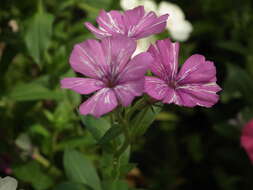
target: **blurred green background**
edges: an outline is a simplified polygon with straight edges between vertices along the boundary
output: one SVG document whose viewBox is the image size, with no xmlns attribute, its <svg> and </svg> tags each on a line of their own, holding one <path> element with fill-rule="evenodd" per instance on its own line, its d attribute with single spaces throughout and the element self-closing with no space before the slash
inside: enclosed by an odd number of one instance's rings
<svg viewBox="0 0 253 190">
<path fill-rule="evenodd" d="M 100 159 L 99 149 L 91 136 L 80 122 L 76 109 L 83 97 L 69 91 L 60 89 L 59 80 L 64 77 L 74 75 L 68 63 L 70 53 L 74 44 L 89 38 L 94 38 L 82 24 L 86 21 L 94 22 L 99 9 L 120 9 L 119 1 L 115 0 L 44 0 L 41 4 L 35 0 L 1 0 L 0 5 L 0 154 L 0 176 L 12 175 L 18 179 L 20 188 L 27 190 L 51 190 L 66 179 L 63 169 L 62 159 L 63 151 L 66 147 L 76 148 L 83 152 L 97 164 Z M 194 53 L 204 54 L 208 60 L 214 61 L 217 68 L 218 83 L 222 88 L 220 102 L 211 109 L 207 109 L 198 107 L 189 109 L 166 104 L 164 111 L 160 113 L 144 137 L 138 139 L 133 147 L 132 162 L 137 163 L 137 168 L 128 175 L 128 182 L 138 187 L 154 190 L 179 190 L 200 188 L 207 190 L 226 190 L 249 189 L 253 188 L 253 168 L 245 152 L 240 145 L 240 136 L 243 125 L 253 117 L 253 82 L 253 4 L 251 0 L 191 0 L 173 1 L 184 10 L 187 19 L 193 24 L 194 29 L 188 41 L 181 44 L 181 57 L 182 61 Z M 166 31 L 162 36 L 167 36 Z"/>
</svg>

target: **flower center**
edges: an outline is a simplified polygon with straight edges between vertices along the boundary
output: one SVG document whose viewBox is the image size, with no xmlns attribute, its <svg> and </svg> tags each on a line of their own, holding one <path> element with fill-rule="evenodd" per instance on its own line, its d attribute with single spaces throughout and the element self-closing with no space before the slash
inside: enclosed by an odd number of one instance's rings
<svg viewBox="0 0 253 190">
<path fill-rule="evenodd" d="M 115 82 L 111 81 L 113 80 L 108 80 L 107 82 L 107 86 L 108 88 L 112 88 L 115 87 Z"/>
<path fill-rule="evenodd" d="M 168 86 L 174 89 L 177 87 L 177 82 L 173 80 L 172 80 L 168 82 Z"/>
</svg>

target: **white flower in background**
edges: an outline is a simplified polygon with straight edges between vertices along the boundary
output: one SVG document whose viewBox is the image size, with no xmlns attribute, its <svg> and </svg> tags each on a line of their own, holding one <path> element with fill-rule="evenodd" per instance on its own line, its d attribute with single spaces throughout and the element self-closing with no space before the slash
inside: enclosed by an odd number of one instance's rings
<svg viewBox="0 0 253 190">
<path fill-rule="evenodd" d="M 137 41 L 137 46 L 135 51 L 133 55 L 133 57 L 139 54 L 139 53 L 146 52 L 151 44 L 152 42 L 153 44 L 156 40 L 155 36 L 151 36 L 146 38 L 140 39 Z"/>
<path fill-rule="evenodd" d="M 16 190 L 17 188 L 18 183 L 17 180 L 11 177 L 7 176 L 8 177 L 2 178 L 0 176 L 0 190 Z"/>
<path fill-rule="evenodd" d="M 171 36 L 174 40 L 181 41 L 185 41 L 189 38 L 191 31 L 192 33 L 193 28 L 191 23 L 185 19 L 185 16 L 182 10 L 178 5 L 171 3 L 162 1 L 157 7 L 156 3 L 152 0 L 121 0 L 120 3 L 121 7 L 125 10 L 134 8 L 134 7 L 142 5 L 144 6 L 146 11 L 153 11 L 157 13 L 158 15 L 162 15 L 168 13 L 169 17 L 167 23 L 167 30 L 170 32 Z"/>
<path fill-rule="evenodd" d="M 152 11 L 156 12 L 157 11 L 157 7 L 156 3 L 152 0 L 121 0 L 120 2 L 121 8 L 125 10 L 132 9 L 138 6 L 143 5 L 146 11 Z"/>
<path fill-rule="evenodd" d="M 181 8 L 177 5 L 172 3 L 166 2 L 162 2 L 159 4 L 158 11 L 159 15 L 168 13 L 169 14 L 169 18 L 167 22 L 167 28 L 169 31 L 173 39 L 180 41 L 185 41 L 189 38 L 191 31 L 192 33 L 193 28 L 190 22 L 186 20 L 185 21 L 185 16 Z"/>
</svg>

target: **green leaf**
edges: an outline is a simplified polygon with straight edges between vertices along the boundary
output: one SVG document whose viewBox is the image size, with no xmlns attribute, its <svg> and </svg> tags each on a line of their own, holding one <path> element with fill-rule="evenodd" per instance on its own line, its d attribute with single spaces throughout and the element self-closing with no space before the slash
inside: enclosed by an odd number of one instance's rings
<svg viewBox="0 0 253 190">
<path fill-rule="evenodd" d="M 247 55 L 247 49 L 239 43 L 234 41 L 220 41 L 222 42 L 218 42 L 217 45 L 217 46 L 221 48 L 232 52 L 239 53 L 243 55 Z"/>
<path fill-rule="evenodd" d="M 85 136 L 86 137 L 82 136 L 80 137 L 76 137 L 68 139 L 66 139 L 63 141 L 57 144 L 55 148 L 57 151 L 66 149 L 67 148 L 74 148 L 83 146 L 89 144 L 95 144 L 94 140 L 90 135 L 89 137 Z"/>
<path fill-rule="evenodd" d="M 191 156 L 193 160 L 193 161 L 198 162 L 200 162 L 203 158 L 204 157 L 203 153 L 203 149 L 201 139 L 199 135 L 195 134 L 188 136 L 186 140 L 187 142 L 187 149 Z"/>
<path fill-rule="evenodd" d="M 70 180 L 74 182 L 79 183 L 85 184 L 91 187 L 95 190 L 101 190 L 101 186 L 99 178 L 97 174 L 96 170 L 92 164 L 92 162 L 85 157 L 84 156 L 84 155 L 77 151 L 73 150 L 68 150 L 67 148 L 64 153 L 64 166 L 66 174 Z"/>
<path fill-rule="evenodd" d="M 252 96 L 253 90 L 252 79 L 249 74 L 239 67 L 231 64 L 227 64 L 228 71 L 228 75 L 225 81 L 224 88 L 223 92 L 221 93 L 222 101 L 225 102 L 229 101 L 230 99 L 238 97 L 243 96 L 246 101 L 251 104 L 253 104 L 253 101 Z"/>
<path fill-rule="evenodd" d="M 52 179 L 41 170 L 39 164 L 35 162 L 30 162 L 30 163 L 23 165 L 20 166 L 16 168 L 14 168 L 14 175 L 19 179 L 25 182 L 31 183 L 33 187 L 37 190 L 44 190 L 50 188 L 53 184 L 53 183 Z"/>
<path fill-rule="evenodd" d="M 128 190 L 128 184 L 124 181 L 120 180 L 114 181 L 116 180 L 111 181 L 113 180 L 106 180 L 108 181 L 104 181 L 103 184 L 103 188 L 106 190 Z"/>
<path fill-rule="evenodd" d="M 108 129 L 104 135 L 98 142 L 98 144 L 103 145 L 101 144 L 106 144 L 117 137 L 122 133 L 122 128 L 120 126 L 116 125 L 113 126 L 109 129 Z"/>
<path fill-rule="evenodd" d="M 86 186 L 82 184 L 70 182 L 65 182 L 63 183 L 58 185 L 53 189 L 56 190 L 92 190 L 91 188 Z"/>
<path fill-rule="evenodd" d="M 9 95 L 10 98 L 15 100 L 18 101 L 28 101 L 35 100 L 50 99 L 54 99 L 56 100 L 60 98 L 60 94 L 56 92 L 52 91 L 41 85 L 36 83 L 30 83 L 26 84 L 19 84 L 13 88 Z"/>
<path fill-rule="evenodd" d="M 43 55 L 45 51 L 48 48 L 52 32 L 52 26 L 54 18 L 55 17 L 51 14 L 45 12 L 41 9 L 40 11 L 35 14 L 29 23 L 29 25 L 27 31 L 25 35 L 25 42 L 28 49 L 29 53 L 33 58 L 37 64 L 41 66 L 42 58 Z"/>
<path fill-rule="evenodd" d="M 94 138 L 98 141 L 103 137 L 106 132 L 110 127 L 110 123 L 104 118 L 96 118 L 90 115 L 85 116 L 81 115 L 80 115 L 82 123 L 87 127 L 88 131 L 92 134 Z"/>
<path fill-rule="evenodd" d="M 133 118 L 133 119 L 131 123 L 131 134 L 135 137 L 140 136 L 145 133 L 148 128 L 153 122 L 161 110 L 161 108 L 159 107 L 149 106 L 144 108 Z"/>
</svg>

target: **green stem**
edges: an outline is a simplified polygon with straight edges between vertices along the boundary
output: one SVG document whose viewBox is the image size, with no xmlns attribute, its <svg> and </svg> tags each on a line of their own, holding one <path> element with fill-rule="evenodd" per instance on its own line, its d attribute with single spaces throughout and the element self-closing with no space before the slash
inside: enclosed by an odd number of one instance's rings
<svg viewBox="0 0 253 190">
<path fill-rule="evenodd" d="M 116 151 L 114 155 L 113 167 L 114 173 L 117 175 L 114 175 L 114 180 L 117 180 L 121 175 L 119 170 L 120 168 L 120 160 L 121 156 L 127 149 L 130 145 L 131 143 L 131 139 L 130 135 L 129 128 L 127 120 L 126 120 L 122 117 L 122 113 L 123 112 L 119 111 L 117 113 L 116 111 L 118 121 L 120 124 L 123 130 L 124 137 L 124 141 L 120 148 L 117 150 Z"/>
<path fill-rule="evenodd" d="M 146 105 L 146 101 L 145 98 L 142 98 L 132 107 L 133 108 L 126 113 L 126 118 L 128 122 L 129 120 L 136 110 L 140 109 L 144 106 Z"/>
</svg>

